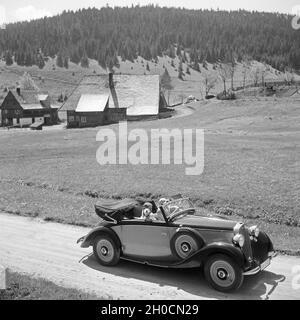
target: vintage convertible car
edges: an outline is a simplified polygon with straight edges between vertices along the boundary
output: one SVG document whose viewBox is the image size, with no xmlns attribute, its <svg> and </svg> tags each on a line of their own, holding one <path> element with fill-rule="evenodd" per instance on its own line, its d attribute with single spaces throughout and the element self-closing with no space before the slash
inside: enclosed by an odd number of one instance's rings
<svg viewBox="0 0 300 320">
<path fill-rule="evenodd" d="M 261 231 L 255 226 L 247 227 L 242 223 L 218 216 L 201 214 L 201 212 L 197 212 L 191 201 L 187 198 L 181 198 L 171 201 L 159 208 L 163 218 L 162 220 L 147 221 L 141 219 L 142 205 L 135 200 L 127 199 L 119 201 L 108 200 L 95 204 L 96 212 L 102 221 L 88 234 L 77 241 L 84 248 L 92 246 L 94 254 L 101 265 L 112 266 L 118 264 L 119 258 L 156 266 L 178 268 L 191 268 L 203 266 L 205 277 L 211 286 L 220 291 L 226 292 L 237 289 L 242 285 L 244 276 L 256 274 L 267 267 L 275 255 L 272 243 L 267 234 Z M 159 210 L 153 201 L 153 211 Z"/>
</svg>

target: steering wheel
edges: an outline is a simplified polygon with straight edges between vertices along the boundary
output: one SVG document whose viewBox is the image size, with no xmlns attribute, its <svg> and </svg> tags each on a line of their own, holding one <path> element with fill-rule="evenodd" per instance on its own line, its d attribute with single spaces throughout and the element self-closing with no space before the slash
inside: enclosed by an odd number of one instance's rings
<svg viewBox="0 0 300 320">
<path fill-rule="evenodd" d="M 171 216 L 172 215 L 179 211 L 179 207 L 177 206 L 171 206 L 169 209 L 170 212 L 172 210 Z"/>
<path fill-rule="evenodd" d="M 194 210 L 195 209 L 190 208 L 188 209 L 187 209 L 180 211 L 177 210 L 170 215 L 168 219 L 169 222 L 170 220 L 170 222 L 174 220 L 174 219 L 178 214 L 179 213 L 180 215 L 183 214 L 185 215 Z M 178 207 L 177 209 L 179 209 Z"/>
</svg>

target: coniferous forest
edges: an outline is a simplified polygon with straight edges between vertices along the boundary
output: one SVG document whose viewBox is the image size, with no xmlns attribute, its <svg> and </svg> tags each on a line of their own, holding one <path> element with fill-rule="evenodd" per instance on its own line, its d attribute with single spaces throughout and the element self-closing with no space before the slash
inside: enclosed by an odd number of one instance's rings
<svg viewBox="0 0 300 320">
<path fill-rule="evenodd" d="M 171 57 L 180 56 L 183 62 L 188 61 L 191 67 L 197 70 L 200 63 L 206 62 L 213 63 L 218 61 L 231 62 L 234 55 L 236 60 L 241 61 L 246 58 L 265 62 L 280 70 L 287 68 L 300 69 L 300 32 L 291 27 L 292 16 L 284 14 L 249 12 L 242 10 L 229 12 L 225 11 L 197 10 L 191 10 L 175 8 L 165 8 L 150 5 L 143 7 L 138 6 L 95 9 L 97 8 L 83 9 L 75 12 L 69 11 L 53 17 L 45 18 L 29 22 L 21 22 L 7 25 L 6 30 L 0 30 L 0 52 L 7 65 L 12 64 L 14 60 L 18 65 L 25 66 L 38 65 L 42 70 L 48 57 L 56 57 L 57 66 L 68 68 L 69 61 L 79 64 L 83 67 L 88 67 L 88 58 L 97 60 L 102 67 L 111 69 L 118 66 L 119 62 L 118 58 L 132 61 L 140 56 L 147 60 L 155 59 L 159 56 L 166 55 Z"/>
</svg>

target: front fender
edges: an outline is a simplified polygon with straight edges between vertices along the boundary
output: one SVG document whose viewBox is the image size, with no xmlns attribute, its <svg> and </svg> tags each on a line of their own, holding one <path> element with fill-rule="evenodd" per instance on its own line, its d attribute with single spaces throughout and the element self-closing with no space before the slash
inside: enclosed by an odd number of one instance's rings
<svg viewBox="0 0 300 320">
<path fill-rule="evenodd" d="M 203 248 L 197 252 L 196 258 L 200 259 L 202 263 L 203 262 L 210 256 L 211 256 L 215 254 L 224 254 L 232 258 L 240 267 L 244 267 L 245 265 L 245 259 L 243 254 L 240 248 L 237 247 L 228 243 L 222 242 L 215 242 L 207 245 Z"/>
<path fill-rule="evenodd" d="M 82 241 L 81 246 L 82 248 L 86 248 L 92 245 L 93 241 L 98 235 L 103 234 L 107 234 L 112 237 L 112 238 L 116 243 L 119 247 L 121 247 L 121 243 L 119 238 L 115 232 L 111 229 L 109 227 L 103 226 L 98 226 L 92 230 L 84 237 L 79 239 L 78 242 Z"/>
</svg>

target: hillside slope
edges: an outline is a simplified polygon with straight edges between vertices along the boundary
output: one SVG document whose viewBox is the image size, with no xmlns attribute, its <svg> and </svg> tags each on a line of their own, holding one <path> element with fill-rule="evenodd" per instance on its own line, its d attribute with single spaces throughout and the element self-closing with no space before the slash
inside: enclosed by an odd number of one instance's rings
<svg viewBox="0 0 300 320">
<path fill-rule="evenodd" d="M 205 69 L 202 64 L 199 67 L 200 72 L 194 70 L 189 68 L 190 74 L 186 73 L 188 63 L 182 63 L 184 75 L 182 80 L 178 79 L 178 69 L 180 61 L 180 56 L 173 59 L 167 56 L 162 57 L 158 57 L 156 61 L 147 61 L 139 56 L 134 62 L 128 61 L 121 61 L 119 68 L 113 67 L 115 73 L 130 74 L 158 74 L 162 75 L 166 68 L 170 74 L 173 88 L 170 92 L 166 92 L 166 96 L 169 100 L 170 105 L 182 102 L 190 95 L 202 99 L 205 93 L 204 84 L 205 77 L 214 77 L 217 81 L 211 93 L 215 94 L 223 90 L 223 84 L 219 77 L 218 71 L 213 68 L 214 65 L 208 63 Z M 55 58 L 49 60 L 42 70 L 35 66 L 29 67 L 19 66 L 15 63 L 11 66 L 6 66 L 4 62 L 0 62 L 0 103 L 6 94 L 4 88 L 9 88 L 14 90 L 24 72 L 29 72 L 34 79 L 37 86 L 43 91 L 48 91 L 55 100 L 61 93 L 65 95 L 69 96 L 84 75 L 108 73 L 95 60 L 90 60 L 89 64 L 89 68 L 83 68 L 79 65 L 70 62 L 68 69 L 57 67 Z M 286 80 L 286 74 L 257 61 L 252 61 L 246 69 L 245 84 L 252 85 L 254 81 L 254 77 L 256 70 L 265 70 L 264 79 L 267 82 L 278 82 Z M 234 78 L 234 87 L 238 87 L 243 86 L 245 69 L 243 63 L 237 63 Z M 300 81 L 300 76 L 294 74 L 295 80 Z M 230 88 L 231 82 L 228 78 L 227 85 Z M 257 81 L 261 82 L 261 76 Z M 147 71 L 147 63 L 149 67 Z M 172 60 L 174 65 L 172 67 Z"/>
<path fill-rule="evenodd" d="M 130 7 L 101 8 L 83 9 L 76 12 L 68 11 L 56 16 L 22 23 L 8 24 L 5 30 L 0 30 L 0 51 L 9 65 L 14 60 L 20 65 L 37 65 L 44 68 L 45 58 L 59 56 L 59 65 L 67 66 L 69 61 L 86 65 L 88 58 L 96 60 L 101 66 L 111 68 L 119 64 L 118 56 L 123 60 L 134 61 L 139 55 L 148 60 L 155 59 L 165 54 L 174 59 L 177 53 L 185 63 L 186 59 L 196 70 L 202 62 L 214 63 L 218 61 L 229 62 L 235 57 L 240 62 L 247 56 L 257 61 L 265 62 L 282 71 L 287 67 L 300 69 L 300 34 L 290 26 L 292 17 L 284 14 L 270 13 L 248 12 L 243 10 L 235 11 L 191 10 L 176 8 L 161 8 L 157 6 L 150 5 L 145 7 L 135 6 Z"/>
</svg>

